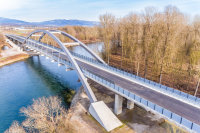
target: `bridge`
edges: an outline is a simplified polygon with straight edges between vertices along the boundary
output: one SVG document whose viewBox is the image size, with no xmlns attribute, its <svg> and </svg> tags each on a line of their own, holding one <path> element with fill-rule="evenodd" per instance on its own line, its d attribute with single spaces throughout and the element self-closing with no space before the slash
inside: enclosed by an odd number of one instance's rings
<svg viewBox="0 0 200 133">
<path fill-rule="evenodd" d="M 122 108 L 123 98 L 127 99 L 127 108 L 131 109 L 134 108 L 134 104 L 138 105 L 173 122 L 191 132 L 195 132 L 200 133 L 200 98 L 191 95 L 180 91 L 137 76 L 119 69 L 110 66 L 106 64 L 103 60 L 84 44 L 77 39 L 70 35 L 62 31 L 56 30 L 35 30 L 26 37 L 15 35 L 7 34 L 6 37 L 11 41 L 20 47 L 23 51 L 33 51 L 38 54 L 47 58 L 49 58 L 58 63 L 58 65 L 65 65 L 69 69 L 74 69 L 77 73 L 86 93 L 87 93 L 91 103 L 89 110 L 90 114 L 108 131 L 110 131 L 115 128 L 121 125 L 121 123 L 108 107 L 101 101 L 97 101 L 95 95 L 87 82 L 87 78 L 88 78 L 104 86 L 115 93 L 114 113 L 117 115 L 122 112 Z M 73 43 L 69 43 L 70 45 L 77 44 L 84 48 L 91 56 L 89 57 L 85 56 L 80 53 L 75 53 L 71 51 L 66 46 L 67 43 L 63 43 L 55 34 L 63 35 L 65 37 L 73 41 Z M 57 44 L 51 44 L 47 42 L 41 42 L 45 35 L 50 37 Z M 33 36 L 39 34 L 39 39 L 33 39 Z"/>
</svg>

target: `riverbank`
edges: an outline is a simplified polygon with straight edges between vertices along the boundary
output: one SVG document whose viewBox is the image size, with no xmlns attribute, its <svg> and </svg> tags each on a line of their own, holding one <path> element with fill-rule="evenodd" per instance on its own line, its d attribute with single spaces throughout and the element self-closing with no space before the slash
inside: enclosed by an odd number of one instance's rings
<svg viewBox="0 0 200 133">
<path fill-rule="evenodd" d="M 83 87 L 81 87 L 75 95 L 71 103 L 71 105 L 69 109 L 67 114 L 68 122 L 71 126 L 72 124 L 72 132 L 77 133 L 85 132 L 88 133 L 95 133 L 99 132 L 101 133 L 106 132 L 100 124 L 91 117 L 93 116 L 88 115 L 89 102 L 89 98 L 87 96 L 84 92 Z"/>
<path fill-rule="evenodd" d="M 126 109 L 126 99 L 124 102 L 123 109 L 123 113 L 117 116 L 122 122 L 123 126 L 117 128 L 111 131 L 111 133 L 125 133 L 123 132 L 130 133 L 153 133 L 157 132 L 168 133 L 178 132 L 182 133 L 186 133 L 187 132 L 178 127 L 174 124 L 164 120 L 165 119 L 158 117 L 160 116 L 155 115 L 136 105 L 135 105 L 134 109 L 130 110 Z M 105 133 L 106 131 L 90 114 L 89 116 L 88 110 L 90 103 L 88 98 L 82 87 L 81 87 L 72 100 L 70 109 L 68 111 L 68 118 L 70 125 L 75 125 L 77 126 L 73 126 L 73 130 L 77 133 L 87 132 L 88 133 Z M 114 92 L 110 91 L 104 87 L 90 80 L 88 80 L 91 87 L 95 94 L 95 95 L 99 101 L 104 101 L 111 110 L 113 111 L 114 103 Z"/>
<path fill-rule="evenodd" d="M 1 55 L 0 58 L 0 67 L 4 66 L 5 65 L 6 65 L 19 61 L 23 60 L 28 58 L 29 56 L 28 54 L 20 50 L 19 47 L 18 47 L 13 43 L 7 39 L 6 38 L 6 42 L 9 42 L 5 44 L 7 44 L 8 47 L 9 45 L 9 49 L 5 50 L 1 50 L 0 55 Z"/>
<path fill-rule="evenodd" d="M 82 132 L 91 133 L 104 133 L 108 132 L 90 115 L 89 114 L 88 110 L 90 103 L 89 99 L 85 92 L 84 91 L 83 87 L 81 87 L 76 94 L 73 99 L 71 103 L 71 106 L 68 111 L 68 123 L 70 123 L 72 129 L 72 133 L 84 133 Z M 115 129 L 110 132 L 113 133 L 125 133 L 123 132 L 130 133 L 135 133 L 135 131 L 134 131 L 128 127 L 128 126 L 124 124 L 123 126 Z"/>
<path fill-rule="evenodd" d="M 13 63 L 23 60 L 29 58 L 29 55 L 24 53 L 21 53 L 11 56 L 4 57 L 0 58 L 0 67 Z"/>
</svg>

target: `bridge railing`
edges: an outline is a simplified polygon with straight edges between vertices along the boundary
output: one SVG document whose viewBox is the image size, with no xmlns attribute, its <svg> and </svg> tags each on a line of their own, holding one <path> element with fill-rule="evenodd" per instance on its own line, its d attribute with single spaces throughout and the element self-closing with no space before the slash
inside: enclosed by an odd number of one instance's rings
<svg viewBox="0 0 200 133">
<path fill-rule="evenodd" d="M 124 89 L 110 81 L 109 80 L 97 75 L 90 72 L 86 69 L 82 68 L 83 73 L 88 77 L 105 86 L 112 89 L 120 94 L 125 96 L 132 100 L 141 106 L 143 106 L 149 109 L 159 113 L 163 115 L 165 117 L 169 119 L 173 120 L 182 125 L 196 132 L 200 132 L 200 125 L 197 124 L 192 122 L 187 119 L 180 116 L 166 109 L 147 100 L 129 91 Z M 137 80 L 141 82 L 152 86 L 153 87 L 158 87 L 165 90 L 165 91 L 169 91 L 172 93 L 177 93 L 182 95 L 182 93 L 185 97 L 195 101 L 200 101 L 199 98 L 192 96 L 188 96 L 188 94 L 184 94 L 184 93 L 177 90 L 171 90 L 174 88 L 170 88 L 154 82 L 140 77 L 134 75 L 118 69 L 113 67 L 112 67 L 102 64 L 95 60 L 79 54 L 71 52 L 72 54 L 73 55 L 82 59 L 84 59 L 90 62 L 100 66 L 118 73 L 129 78 L 132 78 Z M 66 59 L 62 59 L 54 55 L 49 54 L 51 53 L 46 53 L 33 45 L 28 45 L 32 47 L 33 47 L 40 52 L 45 54 L 49 57 L 63 64 L 65 64 L 71 67 L 73 67 L 71 63 L 67 60 Z M 51 46 L 43 43 L 39 43 L 46 47 L 47 47 L 56 48 Z M 59 50 L 61 49 L 56 49 Z"/>
<path fill-rule="evenodd" d="M 48 53 L 45 51 L 44 51 L 41 49 L 34 46 L 32 44 L 29 44 L 30 47 L 32 45 L 32 47 L 33 47 L 41 53 L 47 56 L 53 60 L 57 61 L 59 63 L 64 64 L 68 66 L 73 68 L 72 63 L 71 63 L 66 59 L 67 58 L 63 59 L 56 55 L 51 54 L 53 53 Z M 38 43 L 45 46 L 45 47 L 49 47 L 55 49 L 57 50 L 55 51 L 59 51 L 62 52 L 62 50 L 58 48 L 56 48 L 50 45 L 48 45 L 44 43 L 40 43 L 42 42 Z"/>
<path fill-rule="evenodd" d="M 200 98 L 198 98 L 189 94 L 183 92 L 169 87 L 163 85 L 149 80 L 124 71 L 104 64 L 100 63 L 96 60 L 92 58 L 86 57 L 88 56 L 81 55 L 71 51 L 71 53 L 72 55 L 81 59 L 83 59 L 89 62 L 104 68 L 110 71 L 112 71 L 133 81 L 151 88 L 161 92 L 175 97 L 193 104 L 199 107 L 200 105 Z M 29 39 L 29 41 L 31 40 L 32 42 L 39 43 L 39 44 L 44 46 L 47 47 L 54 49 L 60 52 L 63 52 L 62 49 L 56 48 L 58 47 L 52 47 L 54 46 L 50 45 L 44 43 Z"/>
<path fill-rule="evenodd" d="M 117 85 L 98 75 L 96 74 L 91 73 L 89 70 L 82 68 L 83 73 L 89 78 L 102 85 L 109 88 L 125 97 L 126 97 L 137 103 L 138 105 L 143 106 L 148 109 L 152 110 L 158 113 L 163 115 L 166 118 L 172 120 L 181 125 L 182 125 L 187 128 L 196 132 L 200 132 L 200 125 L 197 124 L 192 122 L 191 121 L 164 108 L 145 99 L 129 91 L 124 89 Z"/>
<path fill-rule="evenodd" d="M 94 64 L 104 68 L 112 71 L 119 74 L 119 75 L 124 76 L 129 79 L 133 80 L 138 83 L 142 85 L 144 85 L 151 88 L 156 90 L 157 91 L 162 92 L 166 94 L 173 96 L 182 100 L 184 100 L 193 104 L 200 107 L 200 98 L 194 96 L 183 92 L 166 86 L 149 80 L 135 75 L 122 70 L 118 69 L 114 67 L 110 66 L 100 63 L 94 59 L 88 57 L 72 52 L 71 53 L 71 54 L 78 58 L 83 59 Z"/>
</svg>

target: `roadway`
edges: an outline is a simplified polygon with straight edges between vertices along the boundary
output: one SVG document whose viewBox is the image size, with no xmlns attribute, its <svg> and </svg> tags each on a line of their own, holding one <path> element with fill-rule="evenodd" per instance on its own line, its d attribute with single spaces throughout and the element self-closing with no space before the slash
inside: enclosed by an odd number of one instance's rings
<svg viewBox="0 0 200 133">
<path fill-rule="evenodd" d="M 83 62 L 82 60 L 76 59 L 77 62 L 80 67 L 84 67 L 85 68 L 91 72 L 105 78 L 124 89 L 125 89 L 141 97 L 169 110 L 170 111 L 187 119 L 195 123 L 200 125 L 200 108 L 198 108 L 174 98 L 161 93 L 144 86 L 137 84 L 132 81 L 126 79 L 116 74 L 111 73 L 113 72 L 106 71 L 102 68 L 96 67 L 90 64 L 91 63 Z M 68 60 L 66 56 L 65 55 L 61 55 L 61 57 L 66 59 L 67 60 Z M 46 50 L 50 52 L 53 50 Z M 56 54 L 55 52 L 54 55 Z"/>
<path fill-rule="evenodd" d="M 91 72 L 98 75 L 110 80 L 115 84 L 121 87 L 122 88 L 127 90 L 141 97 L 169 110 L 197 124 L 200 124 L 200 109 L 195 107 L 191 105 L 176 99 L 158 92 L 151 89 L 135 83 L 128 80 L 115 74 L 113 74 L 104 70 L 102 69 L 104 68 L 94 67 L 94 66 L 80 60 L 77 60 L 77 64 L 78 63 L 80 67 L 84 67 L 85 68 Z"/>
</svg>

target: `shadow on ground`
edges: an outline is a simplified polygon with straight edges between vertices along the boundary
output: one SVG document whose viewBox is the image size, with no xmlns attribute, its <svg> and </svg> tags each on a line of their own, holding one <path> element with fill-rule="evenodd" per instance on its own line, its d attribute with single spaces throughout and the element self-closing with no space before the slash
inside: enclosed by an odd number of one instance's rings
<svg viewBox="0 0 200 133">
<path fill-rule="evenodd" d="M 156 115 L 149 112 L 137 105 L 135 105 L 133 109 L 130 110 L 126 108 L 127 104 L 126 106 L 127 101 L 128 100 L 124 99 L 123 104 L 123 111 L 118 117 L 124 124 L 122 127 L 118 128 L 111 132 L 116 132 L 118 133 L 125 132 L 132 133 L 132 132 L 139 133 L 185 133 L 188 131 L 185 131 L 185 130 L 166 120 Z M 93 91 L 94 91 L 96 98 L 97 96 L 98 101 L 104 101 L 111 110 L 113 111 L 114 105 L 114 93 L 106 88 L 90 80 L 88 80 Z"/>
</svg>

